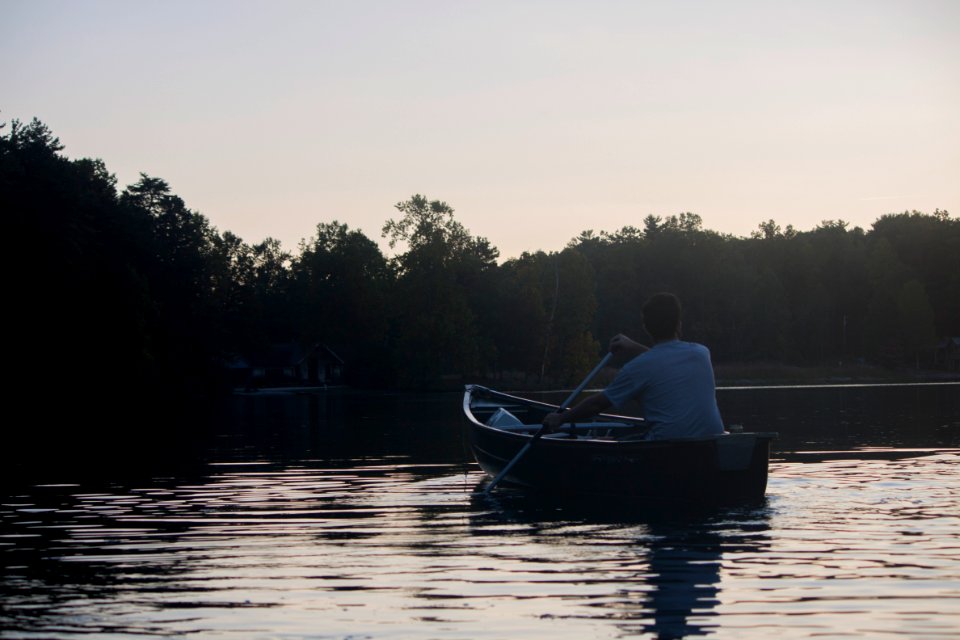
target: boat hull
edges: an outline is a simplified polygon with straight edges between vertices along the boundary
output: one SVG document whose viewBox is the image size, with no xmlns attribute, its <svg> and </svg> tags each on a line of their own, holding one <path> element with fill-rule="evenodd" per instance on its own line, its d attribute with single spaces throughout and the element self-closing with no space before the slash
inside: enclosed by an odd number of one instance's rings
<svg viewBox="0 0 960 640">
<path fill-rule="evenodd" d="M 676 440 L 644 440 L 627 428 L 618 430 L 632 435 L 627 440 L 613 436 L 595 437 L 589 423 L 580 427 L 582 435 L 575 437 L 545 437 L 537 440 L 511 469 L 503 481 L 526 489 L 568 495 L 624 496 L 640 500 L 719 504 L 762 501 L 766 492 L 770 444 L 776 433 L 739 433 L 707 438 Z M 523 406 L 528 419 L 541 417 L 551 406 L 470 385 L 465 394 L 464 407 L 470 433 L 470 444 L 477 463 L 490 477 L 496 477 L 533 437 L 531 430 L 510 430 L 489 426 L 479 419 L 500 401 L 514 410 Z M 601 420 L 605 425 L 629 419 L 606 415 Z"/>
</svg>

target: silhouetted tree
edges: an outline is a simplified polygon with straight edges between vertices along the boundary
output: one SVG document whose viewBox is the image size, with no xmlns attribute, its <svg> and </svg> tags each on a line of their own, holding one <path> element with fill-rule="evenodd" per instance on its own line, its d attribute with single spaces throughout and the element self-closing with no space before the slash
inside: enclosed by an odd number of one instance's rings
<svg viewBox="0 0 960 640">
<path fill-rule="evenodd" d="M 484 357 L 481 350 L 485 342 L 473 305 L 480 303 L 470 292 L 476 280 L 496 267 L 497 252 L 486 239 L 473 237 L 453 216 L 454 209 L 442 201 L 431 201 L 419 194 L 394 206 L 402 215 L 385 223 L 383 233 L 392 248 L 402 243 L 407 249 L 395 258 L 398 278 L 392 299 L 393 351 L 399 375 L 406 384 L 427 385 L 435 382 L 444 374 L 463 374 L 480 370 Z"/>
<path fill-rule="evenodd" d="M 389 264 L 377 245 L 358 230 L 350 230 L 348 225 L 334 222 L 317 224 L 315 237 L 301 243 L 300 254 L 293 263 L 293 286 L 290 292 L 291 302 L 300 323 L 298 337 L 305 343 L 323 343 L 350 358 L 347 369 L 348 381 L 359 384 L 386 384 L 393 376 L 388 348 L 389 292 L 394 276 Z"/>
</svg>

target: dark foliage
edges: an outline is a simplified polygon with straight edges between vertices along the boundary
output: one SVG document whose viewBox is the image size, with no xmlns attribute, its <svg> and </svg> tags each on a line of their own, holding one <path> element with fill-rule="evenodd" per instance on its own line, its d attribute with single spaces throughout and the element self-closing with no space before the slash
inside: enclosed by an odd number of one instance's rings
<svg viewBox="0 0 960 640">
<path fill-rule="evenodd" d="M 716 361 L 834 364 L 858 359 L 894 365 L 925 365 L 938 338 L 960 335 L 960 222 L 939 209 L 930 215 L 914 211 L 883 216 L 867 231 L 831 220 L 806 233 L 766 220 L 750 238 L 737 238 L 702 229 L 700 217 L 689 212 L 667 217 L 648 216 L 614 233 L 585 231 L 560 252 L 526 254 L 497 265 L 498 250 L 457 223 L 450 205 L 418 195 L 395 206 L 399 216 L 386 222 L 383 234 L 400 253 L 389 260 L 366 235 L 338 222 L 320 223 L 314 236 L 292 257 L 272 238 L 251 246 L 229 232 L 220 233 L 172 192 L 165 181 L 145 175 L 121 192 L 101 160 L 68 160 L 49 128 L 35 120 L 27 125 L 14 120 L 0 132 L 0 207 L 10 227 L 7 255 L 7 331 L 19 403 L 46 407 L 63 425 L 94 417 L 103 430 L 122 428 L 125 412 L 210 398 L 226 388 L 225 362 L 277 342 L 325 343 L 347 357 L 347 381 L 355 385 L 426 387 L 508 375 L 512 381 L 565 383 L 577 379 L 597 360 L 607 339 L 619 331 L 645 339 L 638 312 L 645 298 L 658 291 L 674 291 L 684 303 L 684 336 L 710 345 Z"/>
</svg>

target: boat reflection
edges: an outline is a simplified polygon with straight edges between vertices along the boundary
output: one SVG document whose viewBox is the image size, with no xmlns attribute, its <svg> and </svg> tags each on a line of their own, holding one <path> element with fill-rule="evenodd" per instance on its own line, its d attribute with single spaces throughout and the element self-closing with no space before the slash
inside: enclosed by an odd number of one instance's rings
<svg viewBox="0 0 960 640">
<path fill-rule="evenodd" d="M 481 482 L 475 502 L 475 531 L 488 533 L 498 523 L 501 531 L 527 535 L 556 536 L 558 530 L 577 532 L 565 534 L 572 549 L 580 549 L 580 545 L 600 544 L 590 563 L 607 576 L 604 580 L 610 591 L 602 596 L 585 594 L 581 602 L 589 608 L 589 617 L 610 621 L 627 635 L 646 634 L 663 639 L 708 636 L 722 625 L 717 608 L 722 599 L 722 578 L 726 566 L 735 568 L 741 558 L 761 556 L 770 548 L 770 507 L 765 504 L 753 507 L 697 509 L 678 509 L 671 507 L 629 507 L 608 502 L 561 504 L 548 502 L 518 493 L 502 492 L 496 497 L 480 496 Z M 561 611 L 556 616 L 579 615 Z M 569 608 L 569 597 L 563 607 Z"/>
<path fill-rule="evenodd" d="M 645 557 L 649 570 L 647 582 L 652 588 L 648 593 L 642 609 L 651 611 L 652 619 L 642 623 L 642 631 L 653 633 L 659 638 L 678 638 L 709 634 L 718 624 L 711 619 L 717 615 L 716 608 L 719 602 L 721 567 L 724 537 L 708 527 L 695 526 L 685 530 L 657 524 L 651 527 L 651 538 L 641 556 Z"/>
</svg>

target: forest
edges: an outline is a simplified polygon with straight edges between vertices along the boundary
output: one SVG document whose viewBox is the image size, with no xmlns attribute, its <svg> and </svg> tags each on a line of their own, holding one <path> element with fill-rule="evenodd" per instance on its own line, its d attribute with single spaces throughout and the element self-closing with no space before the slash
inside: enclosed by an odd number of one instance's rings
<svg viewBox="0 0 960 640">
<path fill-rule="evenodd" d="M 418 194 L 396 204 L 381 231 L 395 255 L 385 255 L 375 240 L 337 220 L 321 221 L 293 254 L 270 237 L 254 244 L 215 227 L 174 193 L 163 179 L 145 175 L 122 190 L 102 160 L 67 158 L 50 128 L 35 119 L 29 123 L 13 120 L 0 129 L 0 209 L 12 224 L 7 253 L 7 331 L 20 400 L 45 404 L 44 389 L 66 390 L 56 403 L 101 416 L 120 405 L 205 397 L 228 389 L 225 362 L 275 342 L 323 343 L 345 353 L 347 382 L 358 387 L 413 389 L 451 387 L 473 380 L 508 379 L 529 385 L 574 382 L 597 361 L 607 340 L 619 331 L 646 341 L 639 315 L 644 298 L 658 291 L 674 291 L 684 303 L 684 338 L 709 345 L 716 363 L 779 363 L 804 366 L 864 363 L 903 368 L 931 367 L 936 342 L 960 334 L 960 221 L 942 210 L 883 214 L 866 230 L 837 219 L 803 232 L 768 219 L 749 237 L 735 237 L 705 229 L 698 214 L 638 215 L 637 225 L 611 231 L 586 230 L 557 251 L 537 251 L 501 261 L 497 248 L 459 223 L 450 204 Z"/>
</svg>

